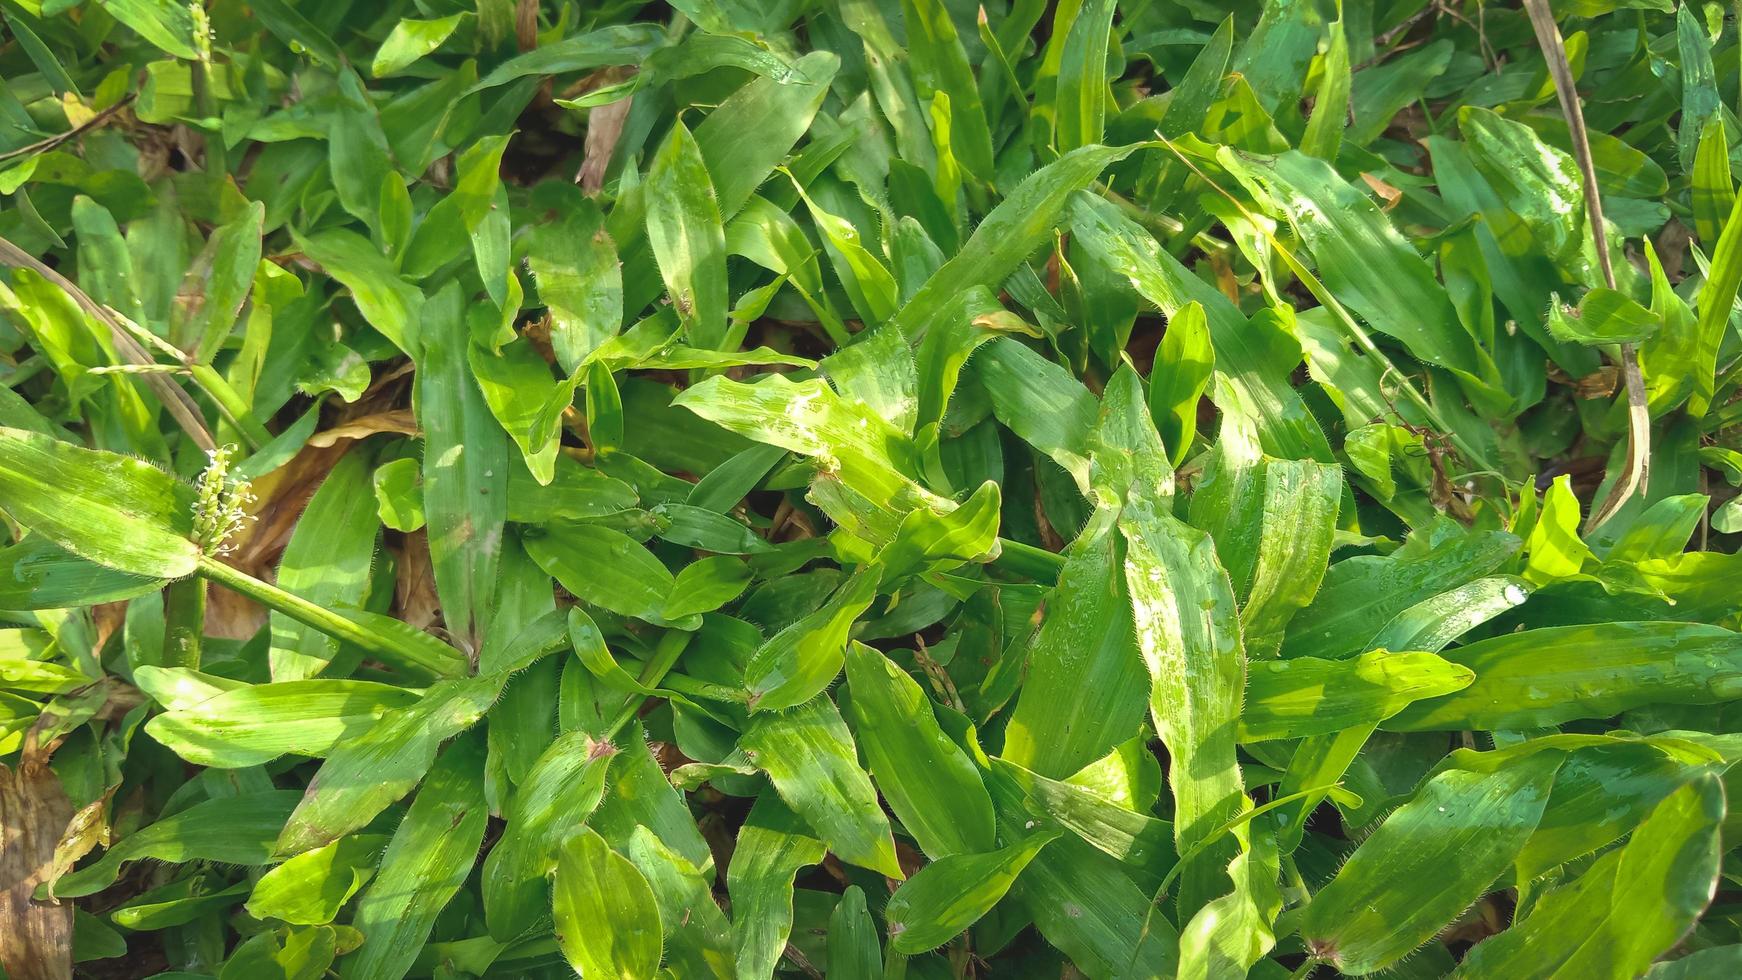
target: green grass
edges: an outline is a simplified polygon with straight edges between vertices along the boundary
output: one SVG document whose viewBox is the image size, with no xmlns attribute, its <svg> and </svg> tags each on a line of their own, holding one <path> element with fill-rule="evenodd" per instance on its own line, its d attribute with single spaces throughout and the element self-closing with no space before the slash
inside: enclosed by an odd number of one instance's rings
<svg viewBox="0 0 1742 980">
<path fill-rule="evenodd" d="M 1742 756 L 1742 373 L 1737 10 L 1669 0 L 1237 0 L 686 0 L 682 2 L 0 0 L 0 880 L 0 976 L 179 977 L 995 978 L 1712 977 L 1742 973 L 1729 767 Z"/>
</svg>

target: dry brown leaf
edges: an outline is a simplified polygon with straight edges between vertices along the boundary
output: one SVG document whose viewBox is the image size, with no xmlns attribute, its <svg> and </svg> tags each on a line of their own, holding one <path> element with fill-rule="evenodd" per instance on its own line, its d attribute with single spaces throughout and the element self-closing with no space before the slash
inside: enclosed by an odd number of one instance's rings
<svg viewBox="0 0 1742 980">
<path fill-rule="evenodd" d="M 625 98 L 591 109 L 588 116 L 583 163 L 576 177 L 584 192 L 595 196 L 602 190 L 606 171 L 628 117 L 632 100 Z"/>
<path fill-rule="evenodd" d="M 369 413 L 315 434 L 298 454 L 282 466 L 251 483 L 255 499 L 250 512 L 254 518 L 232 539 L 235 549 L 226 559 L 227 563 L 253 576 L 272 581 L 278 560 L 310 498 L 355 441 L 383 433 L 417 436 L 419 432 L 413 413 L 405 408 Z M 258 631 L 266 622 L 267 612 L 256 603 L 228 589 L 208 589 L 207 635 L 243 640 Z"/>
<path fill-rule="evenodd" d="M 350 449 L 353 441 L 346 439 L 329 446 L 307 446 L 289 461 L 251 484 L 255 498 L 250 513 L 255 519 L 244 526 L 232 540 L 235 550 L 225 558 L 228 564 L 256 577 L 272 581 L 278 559 L 309 499 L 340 458 Z M 211 636 L 242 640 L 255 634 L 268 619 L 264 608 L 230 589 L 209 588 L 205 634 Z"/>
<path fill-rule="evenodd" d="M 1608 398 L 1612 396 L 1617 389 L 1620 372 L 1616 366 L 1606 364 L 1589 374 L 1577 380 L 1574 386 L 1577 397 L 1583 399 Z"/>
<path fill-rule="evenodd" d="M 405 535 L 396 566 L 395 599 L 398 618 L 420 630 L 427 630 L 441 619 L 439 601 L 436 594 L 427 536 L 423 530 Z"/>
<path fill-rule="evenodd" d="M 308 445 L 317 448 L 329 448 L 343 440 L 355 440 L 382 433 L 393 433 L 413 437 L 418 437 L 421 433 L 412 410 L 406 409 L 396 409 L 366 416 L 314 434 L 308 441 Z"/>
<path fill-rule="evenodd" d="M 255 499 L 251 514 L 255 519 L 244 527 L 232 541 L 236 549 L 229 557 L 229 563 L 250 573 L 265 569 L 282 549 L 307 502 L 332 468 L 350 447 L 349 441 L 330 446 L 306 447 L 284 465 L 251 484 Z"/>
<path fill-rule="evenodd" d="M 397 382 L 414 374 L 416 366 L 410 361 L 404 361 L 374 378 L 362 397 L 355 403 L 346 406 L 340 417 L 342 421 L 348 422 L 381 410 L 399 397 Z"/>
<path fill-rule="evenodd" d="M 1400 189 L 1371 174 L 1363 172 L 1361 176 L 1364 182 L 1385 202 L 1383 210 L 1389 211 L 1401 201 L 1403 193 Z"/>
<path fill-rule="evenodd" d="M 0 764 L 0 965 L 15 980 L 68 980 L 72 974 L 72 905 L 35 901 L 32 896 L 38 884 L 50 879 L 56 848 L 74 813 L 57 776 L 44 762 L 23 761 L 16 770 Z"/>
<path fill-rule="evenodd" d="M 52 860 L 52 867 L 47 876 L 50 880 L 56 879 L 72 870 L 77 862 L 100 845 L 106 847 L 112 843 L 113 835 L 107 816 L 109 802 L 119 787 L 119 783 L 107 789 L 103 795 L 74 814 L 56 845 Z"/>
<path fill-rule="evenodd" d="M 1692 233 L 1687 226 L 1678 220 L 1672 219 L 1666 224 L 1655 240 L 1655 250 L 1666 275 L 1672 283 L 1680 282 L 1684 276 L 1683 268 L 1692 239 Z"/>
<path fill-rule="evenodd" d="M 1212 253 L 1206 257 L 1214 272 L 1217 288 L 1232 302 L 1238 305 L 1240 301 L 1240 286 L 1231 264 L 1226 257 L 1218 253 Z"/>
<path fill-rule="evenodd" d="M 268 615 L 265 609 L 251 600 L 228 589 L 208 589 L 207 611 L 204 634 L 209 637 L 243 640 L 253 636 L 267 621 Z"/>
<path fill-rule="evenodd" d="M 537 45 L 538 14 L 539 8 L 538 0 L 518 0 L 515 15 L 515 31 L 518 50 L 524 52 L 533 50 Z"/>
<path fill-rule="evenodd" d="M 124 626 L 127 602 L 111 602 L 92 607 L 92 621 L 94 632 L 91 643 L 91 649 L 100 651 L 105 648 L 113 634 Z"/>
</svg>

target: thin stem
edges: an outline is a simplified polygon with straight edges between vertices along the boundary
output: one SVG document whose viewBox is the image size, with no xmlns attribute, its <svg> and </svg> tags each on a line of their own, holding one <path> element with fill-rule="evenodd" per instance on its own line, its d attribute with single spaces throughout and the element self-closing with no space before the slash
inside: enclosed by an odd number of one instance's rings
<svg viewBox="0 0 1742 980">
<path fill-rule="evenodd" d="M 1523 0 L 1556 90 L 1559 103 L 1568 125 L 1575 159 L 1581 171 L 1587 214 L 1599 264 L 1606 285 L 1612 290 L 1616 287 L 1597 177 L 1581 106 L 1562 37 L 1546 0 Z M 1648 485 L 1651 435 L 1648 403 L 1636 347 L 1630 343 L 1619 344 L 1619 358 L 1629 409 L 1629 450 L 1626 470 L 1602 503 L 1592 511 L 1585 530 L 1590 531 L 1601 525 L 1637 492 L 1644 493 Z"/>
<path fill-rule="evenodd" d="M 728 703 L 745 704 L 748 696 L 745 691 L 740 688 L 698 680 L 683 674 L 668 674 L 661 682 L 664 689 L 671 692 L 687 696 Z"/>
<path fill-rule="evenodd" d="M 6 386 L 16 388 L 25 382 L 48 369 L 50 365 L 46 358 L 38 354 L 28 357 L 11 368 L 2 381 Z"/>
<path fill-rule="evenodd" d="M 1291 890 L 1298 892 L 1302 899 L 1296 905 L 1304 905 L 1311 902 L 1311 891 L 1305 882 L 1299 870 L 1292 853 L 1281 855 L 1281 861 L 1285 874 L 1286 880 Z"/>
<path fill-rule="evenodd" d="M 1243 812 L 1214 830 L 1187 850 L 1165 876 L 1155 895 L 1154 904 L 1159 905 L 1168 893 L 1168 889 L 1186 865 L 1241 824 L 1249 822 L 1266 813 L 1293 802 L 1318 794 L 1324 794 L 1340 786 L 1341 782 L 1337 781 L 1316 786 L 1275 798 Z"/>
<path fill-rule="evenodd" d="M 904 980 L 908 975 L 909 956 L 894 949 L 891 941 L 886 941 L 884 947 L 884 965 L 883 980 Z"/>
<path fill-rule="evenodd" d="M 397 663 L 404 659 L 398 650 L 376 634 L 326 608 L 250 575 L 209 556 L 200 556 L 196 575 L 220 584 L 265 606 L 336 639 L 354 644 L 368 652 Z"/>
<path fill-rule="evenodd" d="M 991 562 L 995 565 L 1015 575 L 1043 582 L 1055 581 L 1066 560 L 1063 556 L 1037 547 L 1000 537 L 998 541 L 1001 548 L 1000 555 Z"/>
<path fill-rule="evenodd" d="M 1096 186 L 1097 192 L 1116 206 L 1125 216 L 1141 226 L 1160 241 L 1171 241 L 1182 235 L 1189 233 L 1189 244 L 1209 254 L 1223 256 L 1230 254 L 1232 246 L 1208 234 L 1201 228 L 1192 228 L 1177 218 L 1149 211 L 1116 192 L 1103 182 Z"/>
<path fill-rule="evenodd" d="M 673 668 L 690 641 L 692 634 L 682 630 L 668 629 L 660 638 L 653 655 L 643 667 L 637 680 L 644 687 L 657 687 L 664 679 L 667 673 Z M 645 698 L 632 698 L 619 713 L 605 733 L 605 739 L 612 740 L 632 720 L 638 715 L 640 709 L 645 702 Z"/>
<path fill-rule="evenodd" d="M 1266 229 L 1264 222 L 1258 221 L 1241 200 L 1214 181 L 1171 141 L 1158 134 L 1158 141 L 1177 157 L 1197 176 L 1228 201 L 1259 230 L 1293 273 L 1337 320 L 1358 349 L 1377 364 L 1384 365 L 1387 372 L 1402 374 L 1369 335 L 1287 245 Z M 1402 387 L 1408 399 L 1438 431 L 1442 432 L 1466 458 L 1492 470 L 1499 470 L 1498 465 L 1480 453 L 1452 427 L 1426 397 L 1407 381 Z"/>
<path fill-rule="evenodd" d="M 1238 826 L 1251 821 L 1264 814 L 1295 801 L 1317 794 L 1324 793 L 1341 785 L 1340 781 L 1308 788 L 1295 793 L 1275 798 L 1243 812 L 1209 833 L 1184 852 L 1166 874 L 1153 896 L 1145 916 L 1132 957 L 1131 966 L 1135 966 L 1139 952 L 1150 934 L 1153 917 L 1157 915 L 1169 892 L 1170 887 L 1185 867 Z"/>
<path fill-rule="evenodd" d="M 163 666 L 199 669 L 201 664 L 203 632 L 206 612 L 206 580 L 196 574 L 173 582 L 165 589 L 165 631 L 163 653 Z"/>
<path fill-rule="evenodd" d="M 256 418 L 252 409 L 220 374 L 208 364 L 193 364 L 188 366 L 192 379 L 211 398 L 219 411 L 249 445 L 250 450 L 257 450 L 271 440 L 271 434 Z"/>
<path fill-rule="evenodd" d="M 87 373 L 94 375 L 131 375 L 164 374 L 173 375 L 189 373 L 185 366 L 174 364 L 152 364 L 99 365 L 88 369 Z"/>
<path fill-rule="evenodd" d="M 208 124 L 217 117 L 217 110 L 211 89 L 210 72 L 212 68 L 209 23 L 203 5 L 197 2 L 193 7 L 196 57 L 189 62 L 191 88 L 196 111 L 200 117 L 199 129 L 203 143 L 203 168 L 208 179 L 215 184 L 221 184 L 228 176 L 227 149 L 224 144 L 222 130 L 218 127 L 208 128 Z"/>
<path fill-rule="evenodd" d="M 1430 135 L 1439 135 L 1439 129 L 1431 109 L 1424 94 L 1418 101 L 1418 105 L 1422 112 L 1424 120 L 1428 126 Z"/>
<path fill-rule="evenodd" d="M 155 363 L 153 359 L 117 319 L 114 313 L 96 302 L 73 282 L 0 236 L 0 265 L 30 269 L 62 289 L 91 317 L 109 328 L 116 350 L 123 361 L 138 364 Z M 217 447 L 191 397 L 169 377 L 161 374 L 146 374 L 141 377 L 180 426 L 202 451 L 210 452 Z"/>
<path fill-rule="evenodd" d="M 118 326 L 128 332 L 143 349 L 153 349 L 168 356 L 179 366 L 189 361 L 189 357 L 170 343 L 111 307 L 104 305 L 100 308 Z"/>
<path fill-rule="evenodd" d="M 104 306 L 106 314 L 145 348 L 152 348 L 172 359 L 175 363 L 166 365 L 152 364 L 140 367 L 168 371 L 185 372 L 212 400 L 226 420 L 234 426 L 253 451 L 271 440 L 272 436 L 255 417 L 251 406 L 241 398 L 225 378 L 207 363 L 198 363 L 194 358 L 112 308 Z"/>
</svg>

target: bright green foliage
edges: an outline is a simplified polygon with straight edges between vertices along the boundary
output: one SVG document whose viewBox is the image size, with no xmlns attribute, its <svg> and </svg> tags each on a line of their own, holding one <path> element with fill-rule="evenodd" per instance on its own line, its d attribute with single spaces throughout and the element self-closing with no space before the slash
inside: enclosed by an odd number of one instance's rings
<svg viewBox="0 0 1742 980">
<path fill-rule="evenodd" d="M 648 880 L 628 858 L 612 849 L 597 832 L 585 827 L 560 849 L 553 878 L 553 908 L 557 935 L 567 961 L 581 976 L 609 976 L 635 980 L 651 980 L 658 971 L 661 953 L 659 908 Z"/>
<path fill-rule="evenodd" d="M 582 0 L 0 0 L 0 883 L 15 898 L 0 929 L 0 975 L 717 980 L 943 978 L 1720 977 L 1742 974 L 1731 766 L 1742 759 L 1742 155 L 1742 41 L 1731 4 L 1668 0 Z"/>
<path fill-rule="evenodd" d="M 936 860 L 895 891 L 885 910 L 893 950 L 911 955 L 938 946 L 971 925 L 998 903 L 1033 857 L 1054 838 L 1049 834 L 1037 834 L 998 851 L 950 856 Z"/>
</svg>

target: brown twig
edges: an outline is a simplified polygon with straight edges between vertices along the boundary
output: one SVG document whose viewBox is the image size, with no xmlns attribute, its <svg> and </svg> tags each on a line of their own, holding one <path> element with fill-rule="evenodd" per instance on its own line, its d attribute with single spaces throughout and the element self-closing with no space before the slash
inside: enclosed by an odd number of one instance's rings
<svg viewBox="0 0 1742 980">
<path fill-rule="evenodd" d="M 1423 20 L 1437 15 L 1442 12 L 1439 4 L 1429 4 L 1393 27 L 1387 30 L 1374 39 L 1375 47 L 1385 47 L 1412 29 Z"/>
<path fill-rule="evenodd" d="M 1581 108 L 1563 40 L 1546 0 L 1523 0 L 1555 86 L 1560 105 L 1567 122 L 1576 161 L 1581 171 L 1589 222 L 1605 284 L 1614 290 L 1616 282 L 1611 261 L 1595 167 Z M 1601 526 L 1636 492 L 1643 493 L 1648 486 L 1651 433 L 1647 399 L 1635 344 L 1619 344 L 1619 361 L 1626 388 L 1629 422 L 1628 467 L 1602 503 L 1594 509 L 1585 527 L 1587 532 Z"/>
<path fill-rule="evenodd" d="M 1405 34 L 1425 19 L 1436 15 L 1441 12 L 1439 4 L 1430 4 L 1373 39 L 1375 54 L 1362 63 L 1352 66 L 1351 74 L 1384 61 L 1396 53 L 1420 46 L 1421 41 L 1409 42 L 1392 46 L 1392 42 Z"/>
<path fill-rule="evenodd" d="M 1479 5 L 1475 23 L 1444 0 L 1435 0 L 1418 12 L 1374 39 L 1375 54 L 1365 61 L 1351 67 L 1351 74 L 1385 61 L 1398 53 L 1417 48 L 1430 42 L 1427 38 L 1404 42 L 1391 47 L 1393 41 L 1412 29 L 1423 20 L 1431 16 L 1445 16 L 1461 23 L 1476 32 L 1480 51 L 1485 65 L 1491 72 L 1498 69 L 1499 59 L 1486 35 L 1484 9 Z"/>
<path fill-rule="evenodd" d="M 796 946 L 788 943 L 783 952 L 785 958 L 808 976 L 819 980 L 823 980 L 825 974 L 813 964 L 809 960 Z"/>
<path fill-rule="evenodd" d="M 27 156 L 49 151 L 64 143 L 77 138 L 85 133 L 102 125 L 122 109 L 131 104 L 135 98 L 135 94 L 129 93 L 114 104 L 95 114 L 92 118 L 68 131 L 46 138 L 35 143 L 0 154 L 0 162 L 21 156 Z"/>
</svg>

